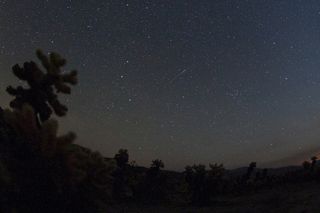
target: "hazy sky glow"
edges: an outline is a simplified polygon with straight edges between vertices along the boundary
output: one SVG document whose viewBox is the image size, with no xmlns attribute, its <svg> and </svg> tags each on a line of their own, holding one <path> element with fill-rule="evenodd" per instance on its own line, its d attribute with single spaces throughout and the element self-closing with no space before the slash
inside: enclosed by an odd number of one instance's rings
<svg viewBox="0 0 320 213">
<path fill-rule="evenodd" d="M 252 161 L 272 166 L 284 159 L 290 159 L 289 164 L 320 150 L 320 2 L 316 0 L 305 1 L 291 0 L 240 0 L 236 1 L 156 0 L 109 1 L 105 0 L 80 1 L 62 0 L 34 0 L 30 1 L 0 0 L 0 106 L 6 106 L 10 99 L 5 93 L 5 86 L 18 83 L 10 71 L 13 64 L 35 59 L 35 49 L 40 48 L 46 51 L 56 51 L 68 59 L 68 68 L 76 68 L 79 72 L 80 83 L 67 100 L 70 112 L 62 124 L 62 131 L 73 130 L 78 134 L 78 143 L 99 151 L 107 156 L 113 156 L 119 148 L 128 148 L 131 159 L 142 165 L 148 165 L 152 159 L 161 158 L 169 169 L 181 169 L 187 164 L 217 162 L 230 167 L 245 165 Z"/>
</svg>

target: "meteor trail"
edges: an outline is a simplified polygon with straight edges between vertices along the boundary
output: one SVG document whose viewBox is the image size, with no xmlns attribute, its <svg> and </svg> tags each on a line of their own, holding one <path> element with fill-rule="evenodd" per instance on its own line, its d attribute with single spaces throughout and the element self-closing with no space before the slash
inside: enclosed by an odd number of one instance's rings
<svg viewBox="0 0 320 213">
<path fill-rule="evenodd" d="M 173 83 L 177 78 L 184 74 L 184 73 L 188 70 L 184 69 L 179 73 L 175 76 L 175 77 L 170 80 L 169 84 Z"/>
</svg>

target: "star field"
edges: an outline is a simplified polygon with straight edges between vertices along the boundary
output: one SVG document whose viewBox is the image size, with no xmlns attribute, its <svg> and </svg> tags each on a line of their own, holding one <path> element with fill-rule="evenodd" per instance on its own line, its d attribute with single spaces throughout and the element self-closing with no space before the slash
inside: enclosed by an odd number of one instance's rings
<svg viewBox="0 0 320 213">
<path fill-rule="evenodd" d="M 253 161 L 270 166 L 279 160 L 296 156 L 290 163 L 300 161 L 299 153 L 315 153 L 319 151 L 320 81 L 320 1 L 279 0 L 192 1 L 120 0 L 108 1 L 36 0 L 30 1 L 0 0 L 0 100 L 3 107 L 11 100 L 5 93 L 5 86 L 18 83 L 10 71 L 12 65 L 35 59 L 34 51 L 38 48 L 48 51 L 56 51 L 69 60 L 67 68 L 76 68 L 79 72 L 80 83 L 69 97 L 62 97 L 70 110 L 67 117 L 61 119 L 61 132 L 72 130 L 78 134 L 77 143 L 90 147 L 112 157 L 120 148 L 128 148 L 131 159 L 142 165 L 149 165 L 152 159 L 161 158 L 169 169 L 182 169 L 186 164 L 223 162 L 227 167 L 243 166 Z"/>
</svg>

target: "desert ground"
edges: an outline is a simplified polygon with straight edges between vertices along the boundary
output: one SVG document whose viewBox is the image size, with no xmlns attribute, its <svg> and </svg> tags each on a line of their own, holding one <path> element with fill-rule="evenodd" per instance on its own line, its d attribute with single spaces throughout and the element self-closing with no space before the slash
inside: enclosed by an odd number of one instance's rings
<svg viewBox="0 0 320 213">
<path fill-rule="evenodd" d="M 190 206 L 185 204 L 177 205 L 163 204 L 159 205 L 132 205 L 114 206 L 109 209 L 109 212 L 138 213 L 193 213 L 197 212 L 202 213 L 255 213 L 274 213 L 278 212 L 285 213 L 315 213 L 320 211 L 320 198 L 319 194 L 320 190 L 319 183 L 313 182 L 308 183 L 292 184 L 284 185 L 280 187 L 250 193 L 249 195 L 235 196 L 230 195 L 218 198 L 212 201 L 211 205 L 203 207 L 198 207 Z"/>
</svg>

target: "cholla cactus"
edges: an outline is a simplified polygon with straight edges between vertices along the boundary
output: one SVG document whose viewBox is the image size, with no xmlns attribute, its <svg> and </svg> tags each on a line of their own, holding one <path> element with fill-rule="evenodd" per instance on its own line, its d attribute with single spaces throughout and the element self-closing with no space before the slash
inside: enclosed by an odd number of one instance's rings
<svg viewBox="0 0 320 213">
<path fill-rule="evenodd" d="M 32 107 L 28 104 L 24 104 L 21 109 L 9 110 L 4 110 L 4 117 L 7 122 L 23 140 L 23 144 L 25 155 L 29 156 L 28 162 L 24 162 L 23 166 L 30 167 L 41 168 L 40 176 L 36 177 L 55 184 L 54 189 L 61 194 L 73 192 L 73 202 L 69 204 L 74 206 L 77 202 L 81 202 L 84 208 L 94 208 L 102 203 L 105 203 L 110 200 L 112 189 L 112 172 L 115 167 L 115 161 L 108 162 L 97 152 L 93 152 L 89 149 L 84 148 L 74 144 L 75 134 L 71 132 L 62 136 L 57 136 L 58 126 L 57 121 L 50 119 L 42 123 L 41 128 L 37 127 L 35 115 Z M 34 179 L 24 172 L 22 172 L 26 179 Z M 36 178 L 34 185 L 36 187 L 38 183 Z M 30 162 L 40 165 L 30 165 Z M 31 175 L 36 171 L 32 170 Z M 70 205 L 68 204 L 58 204 L 61 205 Z"/>
<path fill-rule="evenodd" d="M 21 108 L 13 111 L 9 110 L 8 109 L 4 111 L 4 117 L 7 123 L 11 125 L 16 131 L 20 135 L 29 143 L 32 150 L 38 152 L 43 156 L 48 157 L 53 157 L 59 152 L 66 148 L 67 145 L 72 144 L 75 138 L 76 137 L 74 133 L 70 132 L 68 134 L 61 136 L 57 136 L 58 124 L 56 120 L 51 119 L 46 121 L 42 124 L 42 128 L 39 129 L 36 122 L 36 116 L 32 107 L 28 104 L 24 104 Z"/>
<path fill-rule="evenodd" d="M 58 186 L 62 184 L 67 184 L 71 187 L 78 188 L 82 185 L 90 186 L 92 191 L 100 191 L 100 194 L 105 191 L 104 196 L 110 198 L 109 193 L 110 195 L 112 184 L 112 175 L 111 177 L 115 162 L 108 163 L 98 152 L 92 152 L 90 149 L 82 148 L 72 143 L 75 139 L 76 135 L 71 132 L 62 136 L 57 136 L 58 124 L 56 120 L 50 119 L 41 124 L 41 128 L 38 128 L 36 121 L 35 114 L 32 107 L 28 104 L 24 104 L 21 109 L 13 110 L 5 110 L 4 115 L 6 122 L 11 125 L 18 134 L 24 138 L 25 145 L 35 154 L 43 159 L 43 163 L 48 162 L 54 162 L 54 165 L 59 165 L 57 168 L 51 167 L 55 172 L 49 172 L 53 174 L 53 178 Z M 64 173 L 64 176 L 55 175 Z"/>
<path fill-rule="evenodd" d="M 69 85 L 73 85 L 77 84 L 77 71 L 73 70 L 69 73 L 63 73 L 60 68 L 66 64 L 66 60 L 56 53 L 51 53 L 48 57 L 39 50 L 37 52 L 37 56 L 41 62 L 46 71 L 46 73 L 41 70 L 35 62 L 25 62 L 22 68 L 17 63 L 12 69 L 13 73 L 21 80 L 27 82 L 29 88 L 23 88 L 21 85 L 14 89 L 11 85 L 7 88 L 7 92 L 16 98 L 12 101 L 11 100 L 10 106 L 15 109 L 21 109 L 26 102 L 34 108 L 34 112 L 36 115 L 38 124 L 49 119 L 53 110 L 57 116 L 64 116 L 68 110 L 66 106 L 60 103 L 57 97 L 56 93 L 71 94 L 71 89 Z"/>
<path fill-rule="evenodd" d="M 223 165 L 224 164 L 220 164 L 214 163 L 216 164 L 209 164 L 210 169 L 209 172 L 209 176 L 215 178 L 220 178 L 224 175 L 225 169 Z"/>
<path fill-rule="evenodd" d="M 163 164 L 162 160 L 156 159 L 157 160 L 153 160 L 151 165 L 151 169 L 153 169 L 157 171 L 158 171 L 162 168 L 164 168 L 164 162 Z"/>
<path fill-rule="evenodd" d="M 311 167 L 311 163 L 308 161 L 304 161 L 302 164 L 303 168 L 307 171 L 309 171 Z"/>
<path fill-rule="evenodd" d="M 246 182 L 250 179 L 253 172 L 256 167 L 257 163 L 256 165 L 256 162 L 252 162 L 248 165 L 250 166 L 248 167 L 246 175 L 245 174 L 244 178 Z"/>
<path fill-rule="evenodd" d="M 129 158 L 128 150 L 124 149 L 120 149 L 117 154 L 116 154 L 114 158 L 116 161 L 119 168 L 123 168 L 128 164 Z"/>
<path fill-rule="evenodd" d="M 315 168 L 317 161 L 318 158 L 316 156 L 312 156 L 314 157 L 311 157 L 311 171 L 314 171 L 315 169 Z"/>
</svg>

